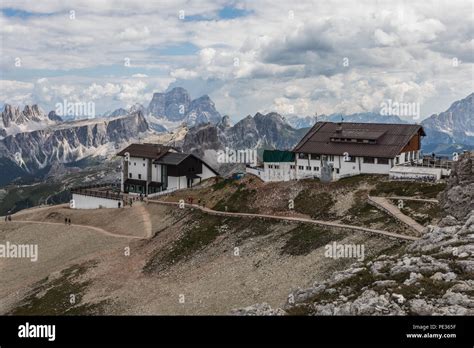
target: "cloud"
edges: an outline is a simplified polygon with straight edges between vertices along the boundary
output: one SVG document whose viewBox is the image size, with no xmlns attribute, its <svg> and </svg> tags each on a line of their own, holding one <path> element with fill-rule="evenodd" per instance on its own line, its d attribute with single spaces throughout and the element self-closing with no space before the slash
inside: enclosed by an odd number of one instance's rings
<svg viewBox="0 0 474 348">
<path fill-rule="evenodd" d="M 146 104 L 154 91 L 163 91 L 172 86 L 187 86 L 195 95 L 210 94 L 220 112 L 238 118 L 257 111 L 286 110 L 291 106 L 300 114 L 371 111 L 385 98 L 405 98 L 423 102 L 422 109 L 424 116 L 443 110 L 453 101 L 472 93 L 473 44 L 471 19 L 465 15 L 473 10 L 469 0 L 412 2 L 373 1 L 349 2 L 344 0 L 279 2 L 269 0 L 249 1 L 205 0 L 197 2 L 184 0 L 136 3 L 116 0 L 102 1 L 80 0 L 65 4 L 59 1 L 35 2 L 21 0 L 0 5 L 28 12 L 25 18 L 0 14 L 0 34 L 3 40 L 0 67 L 5 86 L 0 93 L 3 102 L 36 102 L 46 106 L 62 98 L 95 100 L 98 108 L 108 109 L 138 102 Z M 180 10 L 185 12 L 185 19 L 179 19 Z M 22 61 L 20 67 L 14 65 L 18 58 Z M 130 67 L 123 66 L 126 59 L 130 60 Z M 75 11 L 75 18 L 71 19 L 70 10 Z"/>
</svg>

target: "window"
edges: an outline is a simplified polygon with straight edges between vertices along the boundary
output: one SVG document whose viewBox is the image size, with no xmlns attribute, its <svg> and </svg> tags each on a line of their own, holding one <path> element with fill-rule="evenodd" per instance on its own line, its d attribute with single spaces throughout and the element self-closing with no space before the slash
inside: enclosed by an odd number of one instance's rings
<svg viewBox="0 0 474 348">
<path fill-rule="evenodd" d="M 319 167 L 314 167 L 313 170 L 315 171 L 319 171 Z"/>
<path fill-rule="evenodd" d="M 330 155 L 329 157 L 329 161 L 334 162 L 334 155 Z"/>
<path fill-rule="evenodd" d="M 311 166 L 306 166 L 306 170 L 311 171 Z"/>
<path fill-rule="evenodd" d="M 385 164 L 385 165 L 389 164 L 389 159 L 387 158 L 377 158 L 377 163 L 380 164 Z"/>
<path fill-rule="evenodd" d="M 132 178 L 132 173 L 129 173 L 129 178 Z"/>
<path fill-rule="evenodd" d="M 305 168 L 302 166 L 298 166 L 298 168 L 299 170 L 303 170 Z"/>
<path fill-rule="evenodd" d="M 290 165 L 290 169 L 295 169 L 295 165 Z"/>
<path fill-rule="evenodd" d="M 320 160 L 320 155 L 313 155 L 312 154 L 311 159 L 316 160 Z"/>
<path fill-rule="evenodd" d="M 372 157 L 363 157 L 363 163 L 371 163 L 371 164 L 375 163 L 374 158 Z"/>
<path fill-rule="evenodd" d="M 134 162 L 134 166 L 136 166 L 136 162 Z"/>
<path fill-rule="evenodd" d="M 141 174 L 138 174 L 138 179 L 141 179 Z"/>
<path fill-rule="evenodd" d="M 308 159 L 308 154 L 300 153 L 298 154 L 298 158 L 303 159 Z"/>
<path fill-rule="evenodd" d="M 339 174 L 340 170 L 339 168 L 336 168 L 336 174 Z"/>
<path fill-rule="evenodd" d="M 143 167 L 145 167 L 145 163 L 143 163 Z"/>
<path fill-rule="evenodd" d="M 280 169 L 280 166 L 278 165 L 273 166 L 276 168 L 274 169 Z"/>
<path fill-rule="evenodd" d="M 268 168 L 271 169 L 273 168 L 273 165 L 268 165 Z"/>
<path fill-rule="evenodd" d="M 346 158 L 345 162 L 352 162 L 352 163 L 356 162 L 356 157 L 354 156 L 350 156 Z"/>
<path fill-rule="evenodd" d="M 157 168 L 157 165 L 155 163 L 154 168 Z"/>
<path fill-rule="evenodd" d="M 404 159 L 405 158 L 404 160 L 406 161 L 404 162 L 408 161 L 408 153 L 405 153 Z"/>
<path fill-rule="evenodd" d="M 399 156 L 396 156 L 395 160 L 395 164 L 399 164 Z"/>
</svg>

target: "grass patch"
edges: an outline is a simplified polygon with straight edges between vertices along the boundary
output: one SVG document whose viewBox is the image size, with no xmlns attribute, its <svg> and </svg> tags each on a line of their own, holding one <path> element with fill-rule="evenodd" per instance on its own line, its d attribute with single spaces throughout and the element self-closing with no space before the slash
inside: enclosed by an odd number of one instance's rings
<svg viewBox="0 0 474 348">
<path fill-rule="evenodd" d="M 221 199 L 213 208 L 215 210 L 222 211 L 235 212 L 254 213 L 258 213 L 258 209 L 252 207 L 252 203 L 255 201 L 257 193 L 256 189 L 246 189 L 244 184 L 237 185 L 237 190 L 225 198 Z"/>
<path fill-rule="evenodd" d="M 446 185 L 445 183 L 429 183 L 407 182 L 388 181 L 378 182 L 375 188 L 370 191 L 371 196 L 419 196 L 429 198 L 436 198 L 437 195 L 445 189 Z"/>
<path fill-rule="evenodd" d="M 400 227 L 396 219 L 368 203 L 365 193 L 365 191 L 357 191 L 354 196 L 354 203 L 347 213 L 345 217 L 341 219 L 341 222 L 347 224 L 353 224 L 368 227 L 373 227 L 374 224 L 384 224 L 383 229 L 395 231 L 399 231 Z"/>
<path fill-rule="evenodd" d="M 8 313 L 10 315 L 96 315 L 105 314 L 104 306 L 108 304 L 107 300 L 102 301 L 94 304 L 83 304 L 82 301 L 84 292 L 89 286 L 91 281 L 78 282 L 77 279 L 86 273 L 88 269 L 96 266 L 96 262 L 91 261 L 79 265 L 75 265 L 63 270 L 58 278 L 48 281 L 47 277 L 36 283 L 30 292 L 19 304 L 15 309 Z M 75 302 L 71 304 L 71 295 L 75 295 Z"/>
<path fill-rule="evenodd" d="M 442 212 L 439 206 L 440 205 L 436 203 L 413 201 L 404 201 L 403 207 L 401 210 L 403 213 L 409 216 L 420 224 L 424 226 L 429 224 L 442 218 Z"/>
<path fill-rule="evenodd" d="M 213 190 L 217 191 L 218 190 L 224 189 L 224 188 L 233 184 L 235 184 L 235 180 L 228 178 L 226 179 L 220 180 L 213 185 L 211 186 Z"/>
<path fill-rule="evenodd" d="M 347 232 L 337 231 L 330 229 L 308 224 L 297 224 L 299 225 L 290 231 L 290 237 L 282 248 L 281 251 L 282 254 L 297 255 L 304 255 L 308 254 L 313 250 L 326 245 L 334 241 L 341 240 L 347 236 Z"/>
<path fill-rule="evenodd" d="M 322 192 L 316 193 L 311 189 L 305 189 L 298 194 L 294 201 L 295 205 L 295 210 L 300 213 L 308 215 L 314 219 L 322 219 L 328 220 L 334 218 L 333 214 L 330 211 L 333 206 L 334 206 L 335 202 L 330 193 L 326 192 Z"/>
<path fill-rule="evenodd" d="M 172 244 L 172 246 L 167 250 L 159 252 L 152 256 L 145 266 L 144 273 L 159 272 L 163 270 L 167 267 L 180 261 L 186 259 L 197 252 L 203 249 L 208 245 L 212 243 L 221 232 L 219 226 L 223 225 L 228 219 L 227 218 L 223 219 L 217 216 L 209 215 L 205 215 L 201 212 L 194 212 L 190 220 L 195 222 L 186 226 L 183 236 Z"/>
</svg>

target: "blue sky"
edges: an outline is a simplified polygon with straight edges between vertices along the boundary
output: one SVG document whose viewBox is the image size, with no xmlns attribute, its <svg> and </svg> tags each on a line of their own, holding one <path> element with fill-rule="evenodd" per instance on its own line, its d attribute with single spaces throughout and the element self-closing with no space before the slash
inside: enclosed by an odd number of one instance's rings
<svg viewBox="0 0 474 348">
<path fill-rule="evenodd" d="M 53 109 L 55 104 L 64 100 L 95 101 L 98 113 L 138 103 L 147 104 L 154 92 L 161 92 L 176 86 L 188 87 L 193 97 L 209 94 L 222 114 L 229 114 L 235 120 L 257 112 L 277 111 L 283 114 L 305 115 L 378 111 L 385 100 L 420 103 L 422 117 L 445 110 L 455 100 L 463 98 L 472 92 L 473 47 L 472 26 L 465 14 L 473 10 L 470 1 L 392 2 L 387 0 L 355 2 L 343 0 L 284 2 L 265 0 L 152 1 L 141 3 L 113 0 L 76 0 L 65 4 L 54 1 L 33 2 L 4 0 L 1 4 L 0 29 L 2 40 L 0 67 L 0 103 L 24 104 L 37 103 L 45 110 Z"/>
</svg>

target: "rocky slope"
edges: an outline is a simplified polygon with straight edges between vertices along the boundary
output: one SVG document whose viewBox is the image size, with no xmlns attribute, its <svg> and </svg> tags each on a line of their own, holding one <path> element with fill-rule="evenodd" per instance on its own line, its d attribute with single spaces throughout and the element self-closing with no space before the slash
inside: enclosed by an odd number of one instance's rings
<svg viewBox="0 0 474 348">
<path fill-rule="evenodd" d="M 474 315 L 474 212 L 471 205 L 474 200 L 472 185 L 474 176 L 473 167 L 474 154 L 464 154 L 455 168 L 446 191 L 440 196 L 445 216 L 439 226 L 429 226 L 423 237 L 409 245 L 400 253 L 379 255 L 369 260 L 353 263 L 350 268 L 336 273 L 329 279 L 323 282 L 316 283 L 311 287 L 298 290 L 290 294 L 283 313 L 281 309 L 273 309 L 264 303 L 233 311 L 237 314 L 251 315 L 299 314 L 310 315 Z"/>
</svg>

